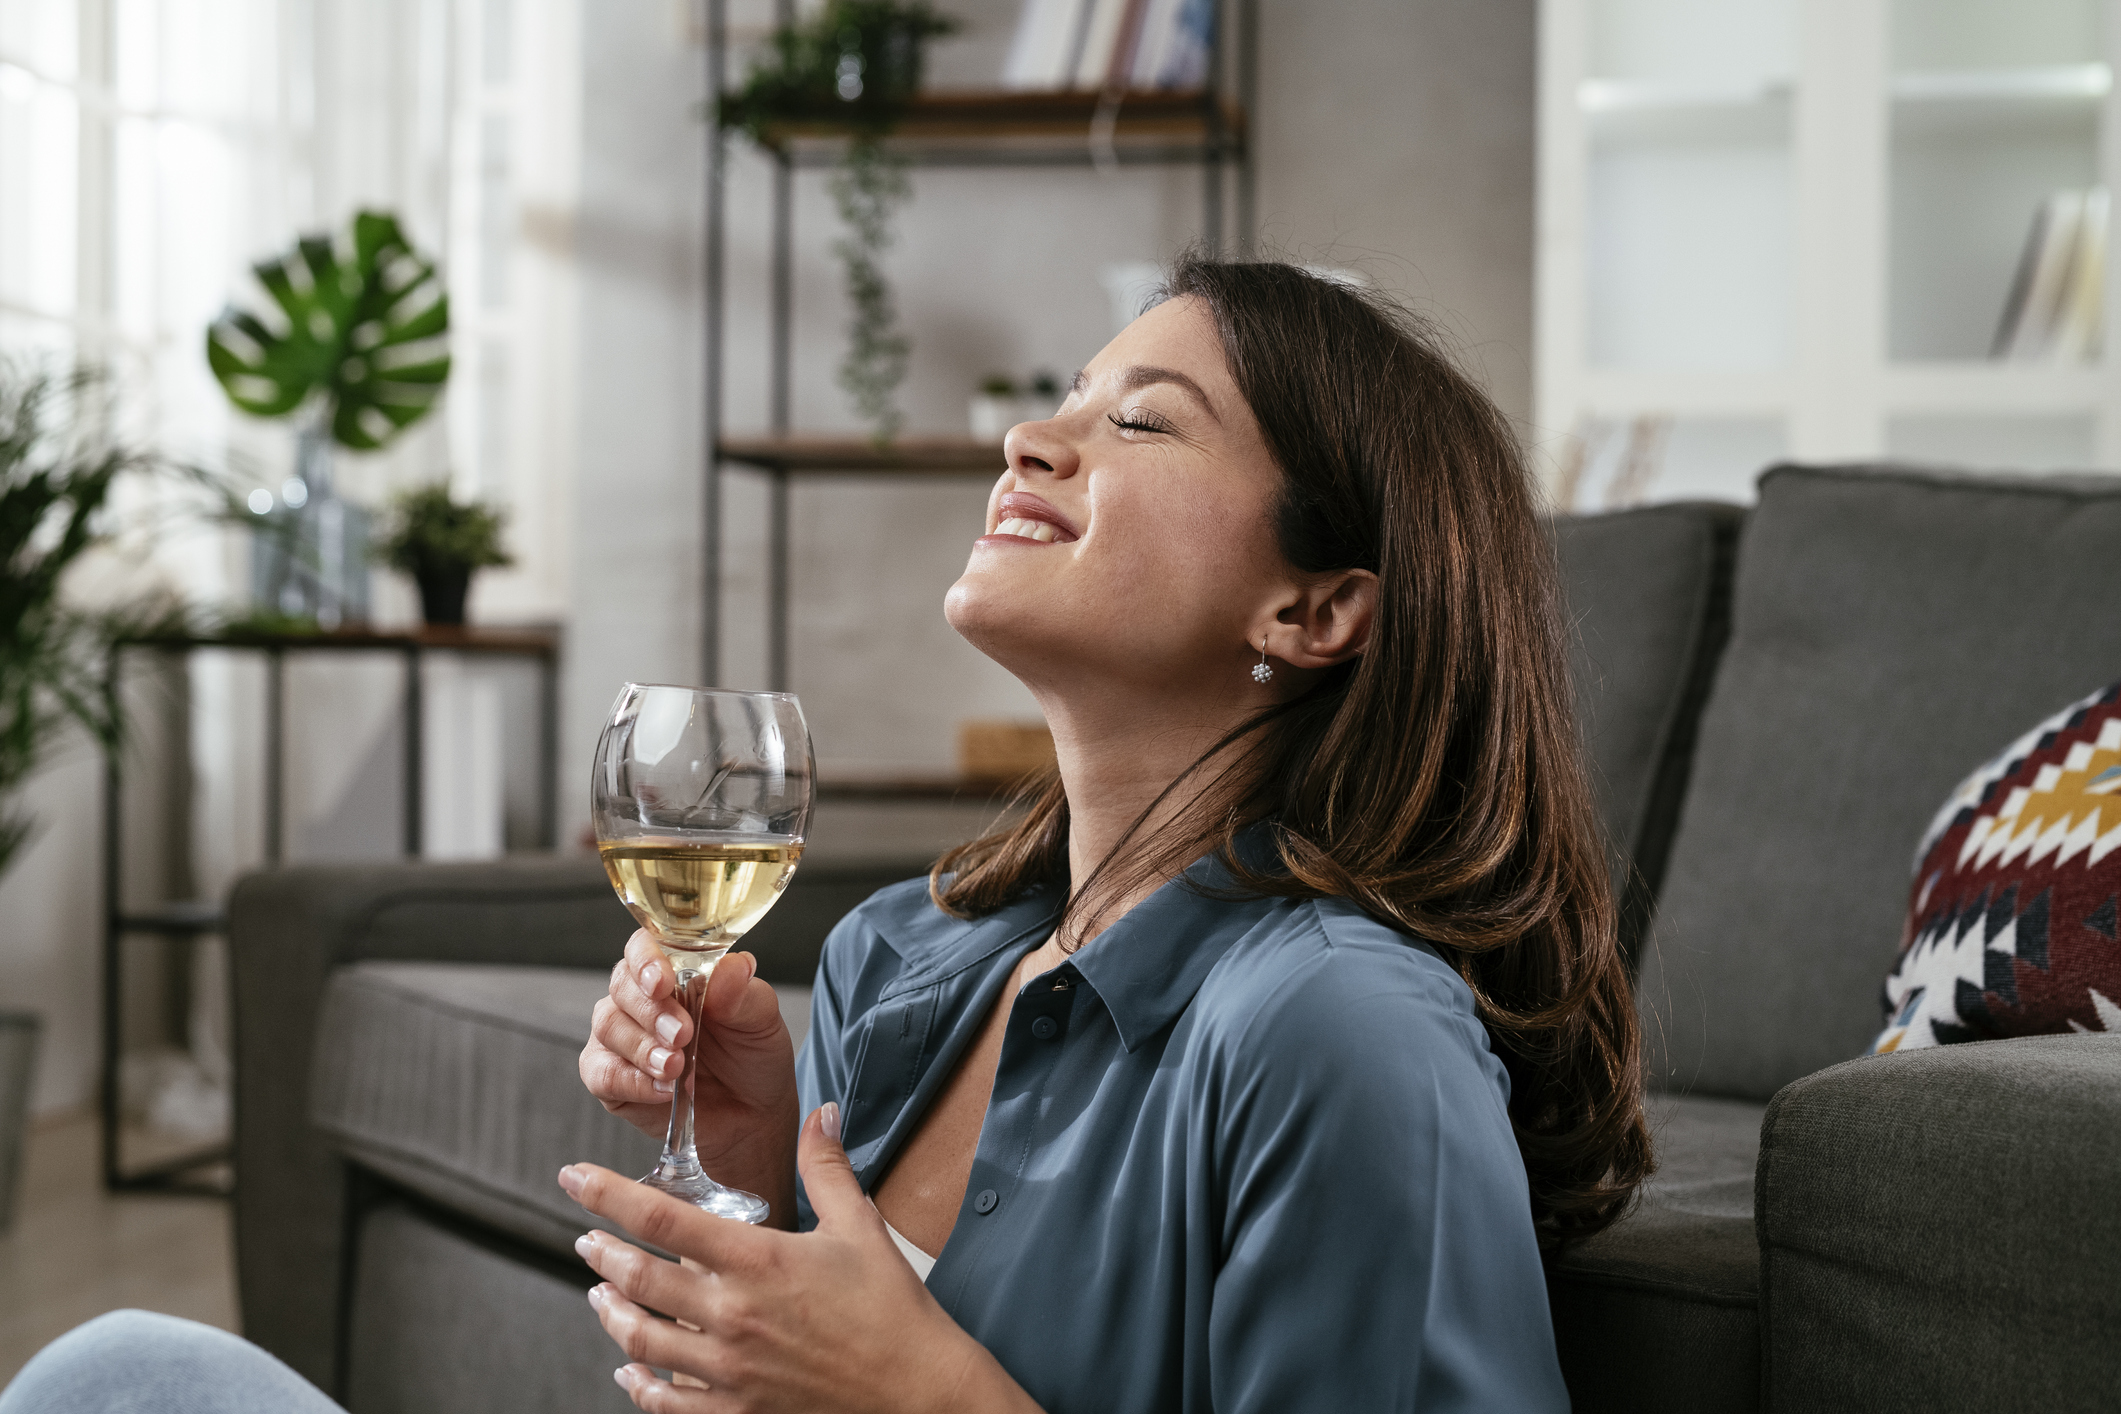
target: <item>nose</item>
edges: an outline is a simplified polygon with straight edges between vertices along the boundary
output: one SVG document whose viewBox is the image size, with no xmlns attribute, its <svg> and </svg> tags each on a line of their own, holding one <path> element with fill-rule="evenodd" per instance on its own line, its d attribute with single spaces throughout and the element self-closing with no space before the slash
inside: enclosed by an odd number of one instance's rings
<svg viewBox="0 0 2121 1414">
<path fill-rule="evenodd" d="M 1067 433 L 1065 419 L 1057 417 L 1039 421 L 1019 423 L 1005 437 L 1005 464 L 1020 478 L 1042 475 L 1063 481 L 1079 471 L 1080 461 L 1076 446 Z"/>
</svg>

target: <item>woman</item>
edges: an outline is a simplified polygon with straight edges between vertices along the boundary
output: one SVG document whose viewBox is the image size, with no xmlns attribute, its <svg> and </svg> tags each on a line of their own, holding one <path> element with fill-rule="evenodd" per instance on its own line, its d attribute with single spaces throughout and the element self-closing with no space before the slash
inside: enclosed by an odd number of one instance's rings
<svg viewBox="0 0 2121 1414">
<path fill-rule="evenodd" d="M 880 892 L 827 941 L 805 1051 L 796 1066 L 770 990 L 738 959 L 712 979 L 702 1030 L 698 1099 L 717 1177 L 771 1197 L 778 1232 L 735 1228 L 584 1165 L 561 1175 L 583 1205 L 694 1261 L 682 1270 L 604 1234 L 579 1248 L 605 1280 L 589 1298 L 631 1361 L 616 1376 L 643 1409 L 951 1407 L 1024 1410 L 1563 1409 L 1538 1249 L 1609 1223 L 1649 1169 L 1632 1013 L 1572 720 L 1549 551 L 1505 420 L 1402 315 L 1287 265 L 1182 261 L 1159 303 L 1086 366 L 1056 416 L 1012 430 L 982 536 L 946 602 L 951 625 L 1033 690 L 1053 731 L 1059 765 L 1016 822 L 945 856 L 929 879 Z M 638 934 L 597 1015 L 581 1073 L 605 1105 L 658 1134 L 689 1034 L 668 967 Z M 665 1383 L 656 1368 L 700 1378 L 707 1390 Z"/>
<path fill-rule="evenodd" d="M 1150 309 L 1086 367 L 1055 417 L 1012 430 L 982 536 L 946 603 L 952 626 L 1031 687 L 1053 729 L 1059 767 L 1015 820 L 856 910 L 827 941 L 801 1060 L 747 954 L 728 957 L 709 983 L 697 1055 L 702 1157 L 718 1178 L 770 1197 L 770 1227 L 731 1225 L 586 1164 L 559 1175 L 582 1205 L 688 1261 L 681 1268 L 599 1232 L 577 1245 L 602 1278 L 589 1300 L 630 1361 L 616 1375 L 639 1407 L 662 1414 L 741 1409 L 1566 1410 L 1546 1306 L 1539 1250 L 1610 1223 L 1649 1169 L 1633 1017 L 1571 715 L 1549 551 L 1509 428 L 1404 315 L 1289 266 L 1189 260 Z M 597 1011 L 581 1075 L 607 1107 L 658 1135 L 690 1035 L 667 965 L 638 933 Z M 169 1333 L 109 1326 L 105 1344 Z"/>
</svg>

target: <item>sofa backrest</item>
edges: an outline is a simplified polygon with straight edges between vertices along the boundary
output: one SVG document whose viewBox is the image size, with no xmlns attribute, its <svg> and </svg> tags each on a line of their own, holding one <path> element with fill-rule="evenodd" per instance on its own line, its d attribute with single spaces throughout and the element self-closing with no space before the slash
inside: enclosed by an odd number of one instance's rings
<svg viewBox="0 0 2121 1414">
<path fill-rule="evenodd" d="M 1656 896 L 1688 770 L 1696 725 L 1715 663 L 1727 633 L 1732 552 L 1743 513 L 1737 506 L 1710 503 L 1683 503 L 1558 519 L 1554 529 L 1565 604 L 1570 617 L 1572 669 L 1587 761 L 1609 845 L 1622 942 L 1632 960 Z"/>
<path fill-rule="evenodd" d="M 1881 1025 L 1877 997 L 1901 936 L 1912 853 L 1928 820 L 1961 778 L 2044 716 L 2121 676 L 2121 478 L 1969 477 L 1904 469 L 1779 467 L 1768 471 L 1739 543 L 1731 634 L 1704 713 L 1656 920 L 1637 983 L 1653 1085 L 1765 1101 L 1787 1082 L 1862 1052 Z"/>
</svg>

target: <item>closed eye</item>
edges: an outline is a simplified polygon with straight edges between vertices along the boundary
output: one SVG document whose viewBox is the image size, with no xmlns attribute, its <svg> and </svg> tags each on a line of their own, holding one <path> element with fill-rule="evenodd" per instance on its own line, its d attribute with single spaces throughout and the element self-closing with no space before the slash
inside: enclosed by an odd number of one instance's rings
<svg viewBox="0 0 2121 1414">
<path fill-rule="evenodd" d="M 1156 433 L 1166 433 L 1173 430 L 1169 422 L 1160 415 L 1150 410 L 1137 408 L 1118 414 L 1108 415 L 1108 419 L 1116 428 Z"/>
</svg>

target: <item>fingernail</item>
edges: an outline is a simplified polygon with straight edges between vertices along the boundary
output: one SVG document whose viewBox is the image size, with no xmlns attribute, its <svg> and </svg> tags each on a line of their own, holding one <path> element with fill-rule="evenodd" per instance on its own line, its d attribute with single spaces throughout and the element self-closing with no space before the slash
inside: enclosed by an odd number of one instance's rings
<svg viewBox="0 0 2121 1414">
<path fill-rule="evenodd" d="M 640 984 L 643 990 L 652 996 L 660 982 L 660 968 L 654 962 L 641 967 L 639 974 Z"/>
<path fill-rule="evenodd" d="M 577 1253 L 587 1261 L 596 1246 L 594 1233 L 585 1233 L 576 1239 L 573 1245 Z M 596 1296 L 592 1291 L 592 1304 L 596 1304 Z"/>
<path fill-rule="evenodd" d="M 820 1128 L 826 1137 L 835 1141 L 839 1141 L 841 1120 L 840 1110 L 836 1102 L 826 1102 L 820 1109 L 819 1114 Z"/>
<path fill-rule="evenodd" d="M 630 1393 L 633 1389 L 637 1378 L 630 1366 L 622 1366 L 614 1370 L 613 1377 L 616 1383 L 624 1390 Z"/>
<path fill-rule="evenodd" d="M 558 1175 L 559 1185 L 572 1197 L 578 1197 L 584 1184 L 584 1176 L 573 1164 L 562 1168 Z"/>
<path fill-rule="evenodd" d="M 667 1067 L 669 1062 L 676 1053 L 672 1050 L 658 1047 L 652 1049 L 648 1059 L 651 1073 L 659 1076 Z"/>
<path fill-rule="evenodd" d="M 674 1080 L 655 1079 L 652 1086 L 656 1092 L 667 1095 L 674 1095 L 675 1085 Z"/>
<path fill-rule="evenodd" d="M 606 1300 L 605 1286 L 601 1283 L 587 1290 L 587 1299 L 592 1308 L 600 1312 L 604 1307 Z"/>
<path fill-rule="evenodd" d="M 674 1044 L 683 1024 L 677 1016 L 666 1012 L 659 1016 L 655 1024 L 656 1035 L 666 1044 Z"/>
</svg>

